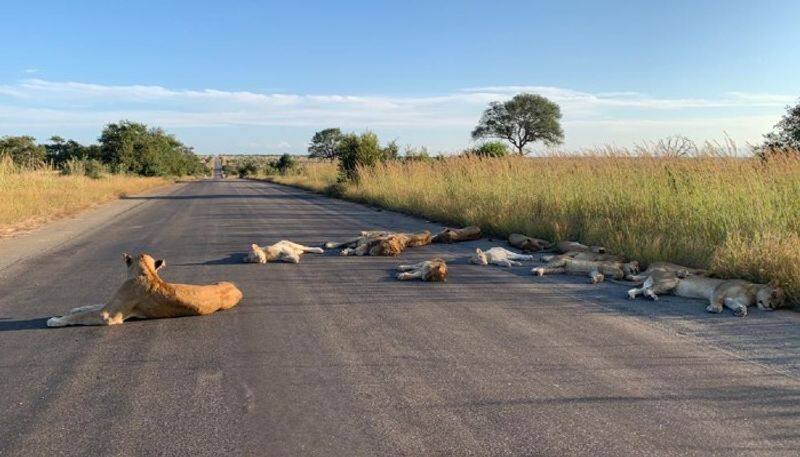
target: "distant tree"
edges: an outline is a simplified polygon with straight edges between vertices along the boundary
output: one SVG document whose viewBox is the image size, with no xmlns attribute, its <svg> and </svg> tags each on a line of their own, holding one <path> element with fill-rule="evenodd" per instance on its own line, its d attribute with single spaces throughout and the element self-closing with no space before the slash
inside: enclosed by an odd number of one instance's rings
<svg viewBox="0 0 800 457">
<path fill-rule="evenodd" d="M 59 136 L 54 136 L 50 138 L 50 144 L 45 144 L 44 147 L 46 151 L 46 159 L 54 165 L 60 167 L 67 161 L 73 159 L 77 159 L 81 160 L 89 158 L 90 149 L 73 140 L 66 140 Z"/>
<path fill-rule="evenodd" d="M 0 157 L 5 156 L 10 157 L 14 164 L 25 167 L 34 167 L 42 165 L 44 161 L 46 153 L 45 148 L 37 143 L 35 138 L 30 136 L 4 136 L 0 138 Z"/>
<path fill-rule="evenodd" d="M 762 146 L 762 153 L 766 151 L 777 152 L 800 151 L 800 101 L 794 107 L 788 106 L 786 108 L 787 112 L 775 126 L 774 131 L 764 135 L 765 140 Z"/>
<path fill-rule="evenodd" d="M 562 143 L 564 135 L 560 123 L 561 114 L 559 106 L 546 98 L 535 94 L 522 93 L 505 102 L 494 102 L 485 110 L 479 123 L 472 133 L 473 139 L 486 138 L 497 138 L 509 141 L 517 150 L 517 154 L 524 155 L 524 147 L 529 143 L 540 141 L 547 145 L 553 145 Z"/>
<path fill-rule="evenodd" d="M 191 148 L 184 145 L 173 136 L 166 133 L 161 128 L 149 128 L 144 124 L 126 121 L 106 125 L 99 139 L 101 160 L 110 166 L 114 172 L 126 172 L 139 174 L 144 176 L 202 174 L 207 171 L 198 157 L 193 152 Z"/>
<path fill-rule="evenodd" d="M 468 151 L 469 154 L 481 157 L 503 157 L 508 155 L 509 153 L 506 143 L 499 141 L 488 141 Z"/>
<path fill-rule="evenodd" d="M 369 131 L 359 135 L 352 133 L 343 135 L 337 148 L 337 156 L 339 159 L 339 167 L 342 180 L 354 180 L 358 177 L 357 173 L 358 167 L 371 166 L 387 160 L 391 160 L 396 158 L 398 152 L 396 142 L 392 142 L 384 148 L 380 147 L 378 136 L 374 133 Z"/>
<path fill-rule="evenodd" d="M 336 156 L 337 147 L 342 138 L 342 134 L 340 128 L 328 128 L 315 133 L 308 148 L 309 156 L 313 158 L 329 159 L 333 160 Z"/>
</svg>

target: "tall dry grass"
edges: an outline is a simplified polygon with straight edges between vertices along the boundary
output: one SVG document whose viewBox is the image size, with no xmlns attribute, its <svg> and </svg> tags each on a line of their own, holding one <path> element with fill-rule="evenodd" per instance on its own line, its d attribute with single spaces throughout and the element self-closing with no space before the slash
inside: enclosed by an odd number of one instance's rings
<svg viewBox="0 0 800 457">
<path fill-rule="evenodd" d="M 592 244 L 599 244 L 645 262 L 667 260 L 692 266 L 712 268 L 717 274 L 763 282 L 778 279 L 796 304 L 800 304 L 800 161 L 796 155 L 763 162 L 756 159 L 727 156 L 706 156 L 692 158 L 596 154 L 592 155 L 488 159 L 458 157 L 428 162 L 391 162 L 360 171 L 358 182 L 343 187 L 343 196 L 457 225 L 475 224 L 500 236 L 516 232 L 553 240 L 573 239 Z M 277 181 L 319 190 L 336 180 L 328 165 L 322 171 L 306 165 L 307 173 L 315 177 L 305 182 L 299 177 Z"/>
<path fill-rule="evenodd" d="M 58 171 L 45 167 L 34 169 L 23 169 L 12 164 L 9 159 L 0 157 L 0 237 L 12 234 L 21 230 L 27 230 L 47 221 L 71 215 L 81 210 L 125 195 L 132 194 L 169 183 L 168 179 L 120 175 L 105 175 L 98 179 L 75 175 L 63 176 Z"/>
</svg>

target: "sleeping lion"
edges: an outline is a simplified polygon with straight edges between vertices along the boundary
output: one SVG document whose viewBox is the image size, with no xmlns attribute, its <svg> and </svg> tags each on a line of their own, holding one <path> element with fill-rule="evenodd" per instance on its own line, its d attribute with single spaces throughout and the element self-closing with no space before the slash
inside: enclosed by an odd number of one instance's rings
<svg viewBox="0 0 800 457">
<path fill-rule="evenodd" d="M 313 247 L 309 247 L 286 240 L 282 240 L 270 246 L 261 247 L 253 243 L 244 262 L 257 263 L 264 263 L 281 261 L 293 263 L 299 263 L 301 255 L 305 253 L 324 253 L 323 248 Z"/>
<path fill-rule="evenodd" d="M 397 279 L 402 280 L 407 280 L 420 279 L 424 281 L 439 282 L 445 282 L 447 274 L 447 266 L 445 261 L 439 258 L 431 260 L 425 261 L 409 265 L 401 265 L 396 268 L 401 272 L 397 274 Z"/>
<path fill-rule="evenodd" d="M 407 247 L 422 246 L 427 245 L 431 243 L 431 234 L 428 230 L 418 233 L 400 233 L 381 231 L 369 231 L 363 232 L 359 237 L 339 243 L 333 242 L 326 243 L 326 247 L 331 248 L 343 248 L 340 253 L 342 256 L 395 256 L 401 254 Z"/>
<path fill-rule="evenodd" d="M 205 315 L 236 306 L 242 300 L 243 294 L 232 282 L 222 282 L 210 285 L 195 285 L 167 283 L 159 277 L 158 270 L 165 266 L 165 260 L 156 260 L 144 253 L 133 259 L 127 254 L 122 254 L 128 270 L 128 278 L 117 291 L 108 304 L 89 305 L 72 309 L 69 313 L 63 316 L 50 318 L 47 322 L 48 327 L 58 327 L 74 325 L 111 325 L 122 324 L 127 318 L 160 318 Z"/>
<path fill-rule="evenodd" d="M 547 274 L 561 274 L 588 275 L 592 284 L 602 283 L 606 276 L 618 280 L 627 278 L 637 273 L 639 268 L 638 262 L 634 261 L 628 262 L 624 262 L 616 260 L 586 260 L 576 259 L 566 256 L 557 256 L 557 257 L 541 267 L 536 267 L 531 270 L 532 274 L 540 276 Z"/>
<path fill-rule="evenodd" d="M 450 243 L 477 240 L 481 238 L 481 231 L 480 227 L 474 226 L 469 226 L 461 229 L 447 228 L 446 226 L 442 231 L 433 237 L 432 242 L 435 243 Z"/>
</svg>

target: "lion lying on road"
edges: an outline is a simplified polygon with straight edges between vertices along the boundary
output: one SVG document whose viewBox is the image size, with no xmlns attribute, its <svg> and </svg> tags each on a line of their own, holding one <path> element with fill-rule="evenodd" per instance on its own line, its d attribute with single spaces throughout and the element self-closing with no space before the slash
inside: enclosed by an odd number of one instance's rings
<svg viewBox="0 0 800 457">
<path fill-rule="evenodd" d="M 433 237 L 432 242 L 435 243 L 450 243 L 468 241 L 476 240 L 481 238 L 481 229 L 476 226 L 469 226 L 461 229 L 445 228 L 439 233 Z"/>
<path fill-rule="evenodd" d="M 653 266 L 640 275 L 630 277 L 636 280 L 644 279 L 644 283 L 638 288 L 628 290 L 628 296 L 632 299 L 641 294 L 654 300 L 658 300 L 658 294 L 673 294 L 677 296 L 688 298 L 703 298 L 709 301 L 706 311 L 719 314 L 726 307 L 734 311 L 735 315 L 742 317 L 747 315 L 749 306 L 755 306 L 762 310 L 774 310 L 784 305 L 784 295 L 782 290 L 776 283 L 764 284 L 757 284 L 735 279 L 731 280 L 712 278 L 702 276 L 703 270 L 690 269 L 672 264 L 661 263 Z"/>
<path fill-rule="evenodd" d="M 555 244 L 555 251 L 563 254 L 573 252 L 591 252 L 595 253 L 602 254 L 606 252 L 606 248 L 601 246 L 590 246 L 574 241 L 563 241 Z"/>
<path fill-rule="evenodd" d="M 48 327 L 59 327 L 73 325 L 109 325 L 122 324 L 127 318 L 162 318 L 211 314 L 218 310 L 231 308 L 237 305 L 243 297 L 242 293 L 233 283 L 224 282 L 208 285 L 171 284 L 163 281 L 156 272 L 165 266 L 164 260 L 155 260 L 147 254 L 140 254 L 136 261 L 127 254 L 122 254 L 128 269 L 128 278 L 117 291 L 108 304 L 90 305 L 72 309 L 69 313 L 63 316 L 50 318 L 47 322 Z"/>
<path fill-rule="evenodd" d="M 543 239 L 533 238 L 517 233 L 509 235 L 508 240 L 509 244 L 525 252 L 536 252 L 551 249 L 551 243 Z"/>
<path fill-rule="evenodd" d="M 529 261 L 533 259 L 532 255 L 519 254 L 501 247 L 494 247 L 484 251 L 476 247 L 475 253 L 470 259 L 471 264 L 484 265 L 492 264 L 507 267 L 522 265 L 519 261 Z"/>
<path fill-rule="evenodd" d="M 420 279 L 424 281 L 439 282 L 445 282 L 447 274 L 447 266 L 445 261 L 441 259 L 432 259 L 434 260 L 425 261 L 409 265 L 401 265 L 396 268 L 400 273 L 396 276 L 400 280 L 405 280 Z"/>
<path fill-rule="evenodd" d="M 606 276 L 619 280 L 630 277 L 638 272 L 639 266 L 638 262 L 634 261 L 628 262 L 623 262 L 616 260 L 585 260 L 577 259 L 566 256 L 558 256 L 540 268 L 536 267 L 531 270 L 532 274 L 542 276 L 546 274 L 561 274 L 588 275 L 590 278 L 590 282 L 594 284 L 602 282 Z"/>
<path fill-rule="evenodd" d="M 400 233 L 381 231 L 369 231 L 363 232 L 359 237 L 339 243 L 331 242 L 326 243 L 326 247 L 333 248 L 338 248 L 342 247 L 340 254 L 344 256 L 349 256 L 353 255 L 360 256 L 396 256 L 403 252 L 407 247 L 422 246 L 427 245 L 431 243 L 431 234 L 428 230 L 418 233 Z"/>
<path fill-rule="evenodd" d="M 305 246 L 286 240 L 282 240 L 272 245 L 264 247 L 260 247 L 256 244 L 252 244 L 249 252 L 245 260 L 247 262 L 264 264 L 268 262 L 283 261 L 293 263 L 299 263 L 302 253 L 324 253 L 323 248 Z"/>
</svg>

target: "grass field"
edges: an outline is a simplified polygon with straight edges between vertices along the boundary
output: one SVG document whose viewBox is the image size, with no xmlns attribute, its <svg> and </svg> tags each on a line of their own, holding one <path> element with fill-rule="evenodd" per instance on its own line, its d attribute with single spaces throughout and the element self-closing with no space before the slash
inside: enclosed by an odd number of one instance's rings
<svg viewBox="0 0 800 457">
<path fill-rule="evenodd" d="M 765 163 L 755 159 L 728 157 L 690 158 L 607 155 L 487 159 L 460 157 L 428 162 L 393 162 L 360 171 L 360 182 L 339 187 L 344 198 L 367 202 L 455 225 L 475 224 L 500 236 L 516 232 L 552 240 L 574 240 L 607 246 L 611 250 L 645 262 L 666 260 L 698 267 L 709 267 L 718 275 L 762 282 L 777 279 L 797 306 L 800 302 L 800 158 L 775 159 Z M 302 175 L 273 177 L 273 181 L 323 191 L 336 181 L 336 166 L 329 163 L 306 163 Z"/>
<path fill-rule="evenodd" d="M 168 184 L 170 180 L 162 178 L 149 178 L 121 175 L 106 175 L 99 179 L 93 179 L 83 176 L 62 176 L 56 171 L 45 168 L 37 170 L 17 170 L 6 162 L 0 162 L 0 237 L 30 229 L 47 221 L 71 215 L 88 207 L 130 194 L 134 194 L 152 188 Z"/>
</svg>

